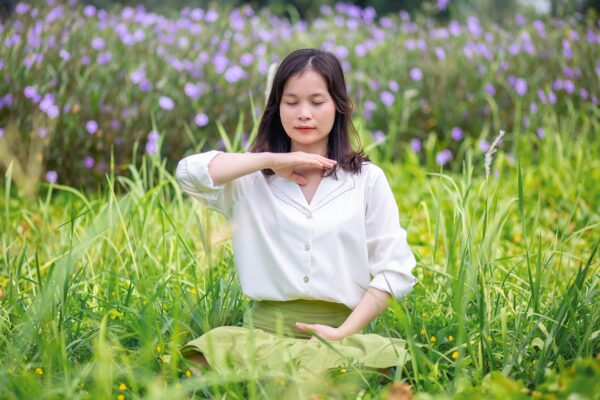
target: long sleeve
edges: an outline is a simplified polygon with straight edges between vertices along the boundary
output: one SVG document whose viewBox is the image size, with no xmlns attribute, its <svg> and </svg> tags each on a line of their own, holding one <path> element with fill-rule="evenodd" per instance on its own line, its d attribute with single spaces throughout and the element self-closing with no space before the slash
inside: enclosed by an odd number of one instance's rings
<svg viewBox="0 0 600 400">
<path fill-rule="evenodd" d="M 240 195 L 235 180 L 222 185 L 215 185 L 210 176 L 208 170 L 208 164 L 222 151 L 214 150 L 189 156 L 181 160 L 178 164 L 176 171 L 176 177 L 182 190 L 186 193 L 199 200 L 209 208 L 216 210 L 230 218 L 232 209 L 234 203 Z"/>
<path fill-rule="evenodd" d="M 365 220 L 370 272 L 373 277 L 370 286 L 388 292 L 396 299 L 400 299 L 410 292 L 416 281 L 411 271 L 417 263 L 408 245 L 406 231 L 400 227 L 398 209 L 391 189 L 383 171 L 379 168 L 374 168 L 375 175 L 372 185 L 368 188 Z"/>
</svg>

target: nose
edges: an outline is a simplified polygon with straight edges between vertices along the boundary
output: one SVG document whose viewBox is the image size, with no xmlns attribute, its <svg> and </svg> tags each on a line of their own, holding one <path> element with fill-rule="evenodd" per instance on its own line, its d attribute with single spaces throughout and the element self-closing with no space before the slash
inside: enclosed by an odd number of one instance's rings
<svg viewBox="0 0 600 400">
<path fill-rule="evenodd" d="M 298 115 L 298 119 L 303 120 L 308 120 L 312 118 L 310 111 L 309 112 L 308 107 L 304 106 L 302 106 L 299 111 Z"/>
</svg>

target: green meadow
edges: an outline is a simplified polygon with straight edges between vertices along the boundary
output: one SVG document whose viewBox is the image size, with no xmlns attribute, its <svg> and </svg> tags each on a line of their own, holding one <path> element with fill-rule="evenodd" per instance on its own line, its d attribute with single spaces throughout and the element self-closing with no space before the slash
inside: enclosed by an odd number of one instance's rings
<svg viewBox="0 0 600 400">
<path fill-rule="evenodd" d="M 397 163 L 378 161 L 385 171 L 399 204 L 402 222 L 418 260 L 416 290 L 394 305 L 369 326 L 368 331 L 408 340 L 411 359 L 396 368 L 393 378 L 374 377 L 352 364 L 320 379 L 310 390 L 324 398 L 381 398 L 396 382 L 407 381 L 420 398 L 474 398 L 565 397 L 576 392 L 590 399 L 599 394 L 599 339 L 598 248 L 600 159 L 597 123 L 584 113 L 574 113 L 564 125 L 551 125 L 544 141 L 519 140 L 514 159 L 496 151 L 487 174 L 484 157 L 467 151 L 461 172 L 430 171 L 422 167 L 412 150 L 407 150 Z M 131 166 L 126 177 L 107 174 L 104 189 L 91 195 L 60 184 L 45 184 L 37 199 L 25 199 L 15 190 L 8 170 L 1 197 L 2 224 L 0 382 L 0 396 L 11 398 L 114 398 L 121 394 L 129 398 L 183 398 L 193 395 L 211 398 L 280 398 L 283 393 L 305 385 L 294 376 L 274 371 L 272 376 L 219 376 L 209 373 L 201 379 L 189 373 L 177 350 L 181 344 L 213 327 L 240 323 L 249 301 L 243 297 L 236 280 L 228 229 L 224 218 L 183 195 L 165 161 L 158 156 L 145 157 L 138 168 Z M 374 161 L 383 153 L 376 145 L 369 150 Z M 166 354 L 172 357 L 171 363 L 161 362 Z"/>
</svg>

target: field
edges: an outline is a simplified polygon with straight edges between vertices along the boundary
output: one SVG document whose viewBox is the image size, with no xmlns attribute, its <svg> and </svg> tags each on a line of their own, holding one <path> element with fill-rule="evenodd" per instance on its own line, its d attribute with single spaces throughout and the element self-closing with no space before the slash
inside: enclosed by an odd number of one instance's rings
<svg viewBox="0 0 600 400">
<path fill-rule="evenodd" d="M 411 358 L 388 378 L 375 376 L 352 364 L 311 380 L 281 370 L 260 376 L 250 367 L 246 375 L 193 375 L 177 353 L 180 345 L 214 327 L 240 324 L 249 302 L 239 290 L 226 220 L 183 195 L 173 177 L 175 162 L 186 154 L 221 145 L 229 151 L 243 151 L 255 135 L 264 85 L 257 55 L 238 84 L 227 85 L 211 63 L 195 82 L 210 82 L 217 96 L 199 95 L 185 85 L 170 56 L 185 46 L 164 47 L 171 64 L 152 64 L 136 84 L 129 73 L 119 79 L 114 70 L 135 71 L 145 52 L 134 46 L 138 59 L 127 53 L 123 31 L 105 31 L 106 26 L 128 25 L 134 38 L 134 17 L 108 13 L 105 25 L 67 36 L 69 59 L 54 47 L 37 66 L 35 55 L 29 69 L 22 65 L 35 52 L 16 42 L 33 26 L 30 7 L 16 18 L 24 24 L 5 23 L 0 30 L 0 66 L 5 78 L 0 84 L 0 165 L 4 174 L 0 194 L 0 398 L 295 398 L 393 398 L 401 382 L 409 383 L 417 398 L 600 398 L 600 309 L 598 247 L 600 240 L 600 112 L 597 106 L 600 69 L 597 27 L 566 21 L 558 31 L 547 28 L 547 37 L 536 36 L 534 55 L 523 50 L 505 75 L 496 51 L 481 75 L 474 61 L 450 50 L 471 46 L 481 62 L 487 54 L 464 24 L 463 33 L 449 38 L 445 50 L 447 69 L 423 55 L 399 62 L 403 68 L 394 86 L 394 64 L 367 69 L 370 61 L 414 37 L 416 48 L 421 30 L 395 17 L 377 28 L 385 33 L 369 58 L 358 57 L 355 44 L 348 44 L 349 80 L 358 106 L 355 122 L 361 141 L 374 161 L 383 168 L 394 192 L 410 244 L 418 260 L 416 288 L 372 323 L 366 331 L 407 339 Z M 97 37 L 115 38 L 112 62 L 81 66 L 67 62 Z M 61 13 L 41 9 L 45 16 L 44 41 L 54 29 L 99 17 L 96 11 L 68 10 L 66 4 Z M 321 22 L 334 29 L 341 16 L 347 25 L 353 10 L 335 9 Z M 166 76 L 160 90 L 141 91 L 140 84 L 152 74 Z M 283 30 L 326 36 L 317 25 L 308 27 L 299 22 Z M 546 65 L 558 78 L 535 72 L 539 54 L 547 54 Z M 506 50 L 511 42 L 504 31 L 494 30 L 494 45 Z M 380 75 L 377 85 L 360 79 L 358 69 Z M 373 33 L 362 15 L 357 35 Z M 310 40 L 300 35 L 285 45 L 292 48 Z M 444 40 L 428 34 L 428 52 L 440 54 L 429 41 Z M 245 120 L 228 102 L 234 101 L 247 112 Z M 199 38 L 210 21 L 203 12 Z M 570 41 L 572 54 L 565 54 L 564 40 Z M 266 24 L 269 15 L 262 15 L 256 24 Z M 577 70 L 570 79 L 564 67 Z M 521 29 L 541 32 L 526 23 Z M 235 93 L 249 93 L 248 97 L 235 99 Z M 550 50 L 562 46 L 558 56 Z"/>
</svg>

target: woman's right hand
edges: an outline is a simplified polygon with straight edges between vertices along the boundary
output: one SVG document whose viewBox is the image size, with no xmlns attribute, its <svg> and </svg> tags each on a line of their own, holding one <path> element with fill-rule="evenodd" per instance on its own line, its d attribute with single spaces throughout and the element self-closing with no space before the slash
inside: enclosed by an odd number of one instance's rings
<svg viewBox="0 0 600 400">
<path fill-rule="evenodd" d="M 282 153 L 272 153 L 271 162 L 271 169 L 278 175 L 286 179 L 294 181 L 303 186 L 307 185 L 308 183 L 307 179 L 296 170 L 300 169 L 303 171 L 315 169 L 320 170 L 333 168 L 336 164 L 338 162 L 316 154 L 297 151 L 296 152 Z"/>
</svg>

